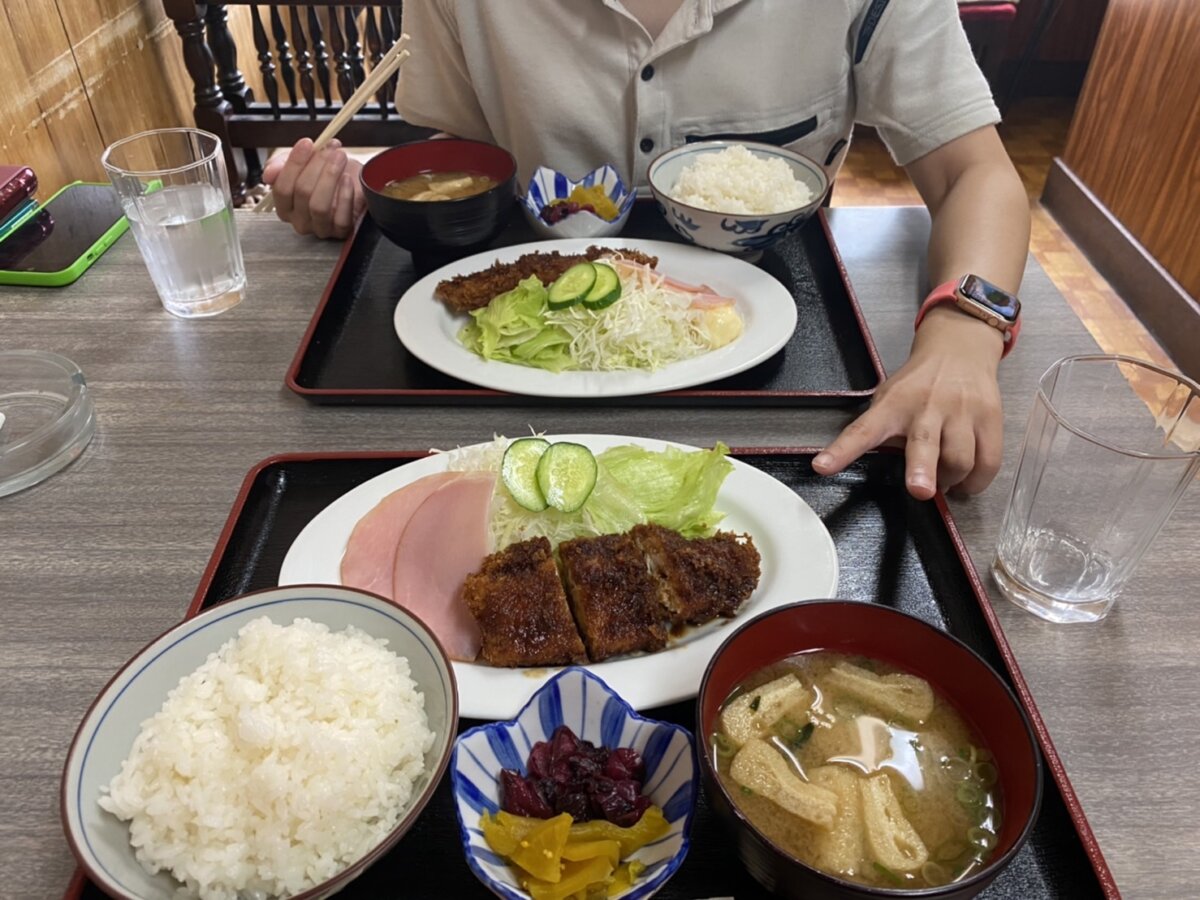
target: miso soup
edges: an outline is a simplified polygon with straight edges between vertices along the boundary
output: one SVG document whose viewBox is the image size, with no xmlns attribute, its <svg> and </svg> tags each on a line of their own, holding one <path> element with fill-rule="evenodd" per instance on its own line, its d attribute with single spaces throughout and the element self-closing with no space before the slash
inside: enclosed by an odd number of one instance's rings
<svg viewBox="0 0 1200 900">
<path fill-rule="evenodd" d="M 989 754 L 956 711 L 923 680 L 870 659 L 818 652 L 798 655 L 759 671 L 736 689 L 722 706 L 712 744 L 719 778 L 749 821 L 778 847 L 827 874 L 871 886 L 913 889 L 947 884 L 977 872 L 992 856 L 1000 829 L 1002 810 L 997 769 Z"/>
<path fill-rule="evenodd" d="M 439 201 L 459 199 L 475 195 L 495 187 L 498 182 L 487 175 L 465 171 L 452 171 L 448 172 L 428 172 L 389 182 L 384 186 L 382 193 L 396 199 L 419 201 Z"/>
</svg>

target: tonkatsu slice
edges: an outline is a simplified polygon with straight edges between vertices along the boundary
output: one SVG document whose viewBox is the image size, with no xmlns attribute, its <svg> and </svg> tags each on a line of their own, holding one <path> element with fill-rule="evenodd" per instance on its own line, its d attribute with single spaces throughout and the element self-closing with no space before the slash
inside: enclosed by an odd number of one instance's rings
<svg viewBox="0 0 1200 900">
<path fill-rule="evenodd" d="M 571 607 L 591 659 L 596 662 L 620 654 L 663 649 L 667 639 L 664 612 L 660 604 L 657 579 L 648 572 L 645 556 L 628 534 L 575 539 L 560 544 L 558 550 Z"/>
<path fill-rule="evenodd" d="M 750 535 L 719 532 L 710 538 L 688 539 L 670 529 L 656 525 L 638 525 L 629 533 L 649 561 L 649 568 L 656 578 L 661 602 L 673 626 L 686 624 L 699 625 L 718 617 L 732 618 L 754 591 L 760 578 L 760 555 Z"/>
<path fill-rule="evenodd" d="M 568 605 L 549 542 L 544 536 L 513 544 L 487 557 L 478 572 L 467 576 L 463 589 L 463 596 L 468 608 L 479 625 L 482 636 L 480 659 L 496 666 L 524 666 L 563 665 L 588 661 L 585 650 Z"/>
</svg>

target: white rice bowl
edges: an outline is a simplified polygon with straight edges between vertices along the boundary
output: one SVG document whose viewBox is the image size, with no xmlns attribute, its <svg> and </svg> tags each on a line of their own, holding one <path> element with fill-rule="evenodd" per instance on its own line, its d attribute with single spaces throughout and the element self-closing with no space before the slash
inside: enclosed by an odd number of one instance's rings
<svg viewBox="0 0 1200 900">
<path fill-rule="evenodd" d="M 387 643 L 351 626 L 339 632 L 302 617 L 283 627 L 263 616 L 249 622 L 170 692 L 161 709 L 145 721 L 118 773 L 101 792 L 99 805 L 127 823 L 138 861 L 150 872 L 166 871 L 183 884 L 186 895 L 216 900 L 295 894 L 331 878 L 374 848 L 394 829 L 414 795 L 414 782 L 425 773 L 424 755 L 434 744 L 422 694 L 411 676 L 408 660 L 387 649 Z"/>
<path fill-rule="evenodd" d="M 782 158 L 757 156 L 745 146 L 734 144 L 720 151 L 700 154 L 680 172 L 671 193 L 672 198 L 681 203 L 701 209 L 731 214 L 775 214 L 805 207 L 813 201 L 814 195 L 810 187 L 796 178 L 790 166 Z"/>
</svg>

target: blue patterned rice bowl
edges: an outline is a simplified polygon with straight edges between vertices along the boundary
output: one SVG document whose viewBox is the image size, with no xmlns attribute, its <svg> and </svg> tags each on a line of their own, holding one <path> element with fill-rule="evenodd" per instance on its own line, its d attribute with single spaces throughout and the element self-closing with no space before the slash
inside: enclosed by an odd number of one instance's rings
<svg viewBox="0 0 1200 900">
<path fill-rule="evenodd" d="M 570 238 L 609 237 L 619 234 L 627 220 L 636 198 L 636 192 L 626 186 L 617 170 L 607 164 L 584 175 L 581 180 L 573 181 L 562 173 L 544 166 L 538 168 L 530 180 L 527 190 L 520 201 L 527 220 L 540 238 Z M 594 213 L 583 211 L 571 215 L 552 225 L 545 222 L 540 216 L 542 209 L 555 200 L 566 200 L 576 186 L 588 187 L 596 184 L 603 185 L 608 196 L 619 209 L 618 217 L 610 223 Z"/>
<path fill-rule="evenodd" d="M 743 141 L 714 140 L 687 144 L 664 153 L 649 166 L 648 181 L 663 216 L 676 233 L 687 242 L 725 253 L 746 254 L 761 251 L 800 229 L 817 212 L 829 187 L 828 175 L 820 165 L 804 156 L 782 147 Z M 681 172 L 701 155 L 721 151 L 736 145 L 742 145 L 757 157 L 782 159 L 791 170 L 793 177 L 810 188 L 813 200 L 801 208 L 775 213 L 758 214 L 717 212 L 686 204 L 671 196 Z"/>
<path fill-rule="evenodd" d="M 498 896 L 510 900 L 529 900 L 510 866 L 488 848 L 480 827 L 481 814 L 499 809 L 499 777 L 501 769 L 510 768 L 525 772 L 525 764 L 534 743 L 548 739 L 559 725 L 566 724 L 581 738 L 610 748 L 631 746 L 642 755 L 646 766 L 644 791 L 663 812 L 671 827 L 666 835 L 632 855 L 647 866 L 639 880 L 620 897 L 625 900 L 651 897 L 674 875 L 686 856 L 698 787 L 693 737 L 684 727 L 641 717 L 600 679 L 582 667 L 572 667 L 564 670 L 535 693 L 514 720 L 482 725 L 458 737 L 450 764 L 452 784 L 463 847 L 469 867 L 484 885 Z"/>
</svg>

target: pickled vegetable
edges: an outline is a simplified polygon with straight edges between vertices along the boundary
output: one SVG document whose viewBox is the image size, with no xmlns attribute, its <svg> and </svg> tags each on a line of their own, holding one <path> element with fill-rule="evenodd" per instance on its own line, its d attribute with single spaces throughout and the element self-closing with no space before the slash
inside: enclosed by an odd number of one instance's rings
<svg viewBox="0 0 1200 900">
<path fill-rule="evenodd" d="M 502 811 L 481 815 L 480 824 L 486 842 L 493 851 L 513 863 L 518 883 L 536 900 L 566 900 L 577 897 L 595 900 L 615 897 L 632 886 L 645 870 L 644 863 L 626 858 L 642 847 L 666 834 L 670 827 L 659 808 L 651 805 L 635 826 L 623 828 L 601 819 L 572 824 L 568 814 L 546 819 L 518 816 Z"/>
<path fill-rule="evenodd" d="M 665 835 L 669 830 L 669 824 L 658 807 L 650 806 L 634 826 L 623 828 L 603 820 L 595 820 L 571 825 L 569 841 L 592 841 L 615 840 L 620 844 L 622 860 L 639 849 Z"/>
<path fill-rule="evenodd" d="M 564 814 L 543 822 L 518 841 L 518 845 L 509 857 L 515 864 L 537 878 L 550 883 L 558 883 L 562 877 L 561 858 L 563 849 L 568 839 L 571 822 L 570 815 Z"/>
<path fill-rule="evenodd" d="M 587 891 L 590 885 L 606 882 L 613 871 L 613 865 L 605 858 L 593 858 L 583 862 L 566 862 L 559 873 L 560 877 L 555 883 L 541 883 L 531 878 L 526 888 L 534 900 L 565 900 L 580 891 Z"/>
</svg>

